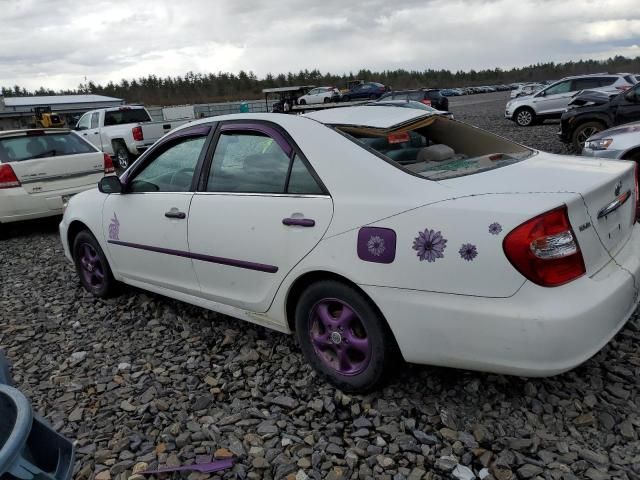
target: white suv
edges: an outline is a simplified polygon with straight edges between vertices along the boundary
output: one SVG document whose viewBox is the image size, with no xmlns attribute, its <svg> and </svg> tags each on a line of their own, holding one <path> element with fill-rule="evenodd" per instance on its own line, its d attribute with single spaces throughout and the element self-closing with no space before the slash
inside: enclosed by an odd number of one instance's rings
<svg viewBox="0 0 640 480">
<path fill-rule="evenodd" d="M 515 121 L 520 126 L 529 126 L 550 118 L 560 118 L 574 94 L 579 91 L 589 89 L 596 89 L 611 92 L 623 91 L 633 85 L 622 74 L 594 74 L 564 78 L 535 93 L 510 100 L 506 105 L 505 118 Z"/>
</svg>

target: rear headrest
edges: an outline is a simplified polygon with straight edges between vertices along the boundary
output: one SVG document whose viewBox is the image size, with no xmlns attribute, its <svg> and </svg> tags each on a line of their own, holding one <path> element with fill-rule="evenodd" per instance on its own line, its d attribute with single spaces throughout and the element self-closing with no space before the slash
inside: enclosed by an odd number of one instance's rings
<svg viewBox="0 0 640 480">
<path fill-rule="evenodd" d="M 451 158 L 455 155 L 455 151 L 450 147 L 446 145 L 442 144 L 435 144 L 424 148 L 419 151 L 417 158 L 418 162 L 440 162 Z"/>
</svg>

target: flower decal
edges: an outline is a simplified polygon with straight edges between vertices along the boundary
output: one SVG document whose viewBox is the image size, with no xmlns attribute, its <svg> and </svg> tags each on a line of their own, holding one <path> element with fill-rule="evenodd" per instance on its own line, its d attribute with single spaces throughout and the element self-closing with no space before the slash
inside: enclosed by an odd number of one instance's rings
<svg viewBox="0 0 640 480">
<path fill-rule="evenodd" d="M 374 256 L 378 257 L 384 253 L 386 249 L 385 243 L 384 239 L 377 235 L 372 235 L 367 243 L 367 250 Z"/>
<path fill-rule="evenodd" d="M 120 223 L 114 211 L 114 215 L 109 226 L 109 239 L 114 240 L 119 240 L 119 229 Z"/>
<path fill-rule="evenodd" d="M 495 222 L 491 224 L 490 224 L 488 228 L 489 233 L 493 235 L 497 235 L 502 231 L 502 227 L 499 223 Z"/>
<path fill-rule="evenodd" d="M 460 255 L 460 257 L 467 261 L 473 261 L 478 254 L 477 249 L 475 245 L 468 243 L 464 243 L 460 248 L 458 252 Z"/>
<path fill-rule="evenodd" d="M 414 240 L 412 248 L 417 251 L 417 255 L 421 262 L 425 260 L 430 263 L 434 262 L 439 258 L 445 258 L 443 253 L 446 247 L 447 241 L 442 235 L 440 231 L 431 230 L 427 228 L 423 232 L 419 232 L 417 237 Z"/>
</svg>

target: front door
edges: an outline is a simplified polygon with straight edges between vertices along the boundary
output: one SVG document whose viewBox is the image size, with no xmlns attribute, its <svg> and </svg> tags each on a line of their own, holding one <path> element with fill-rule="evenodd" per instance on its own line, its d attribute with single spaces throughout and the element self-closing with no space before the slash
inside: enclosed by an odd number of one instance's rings
<svg viewBox="0 0 640 480">
<path fill-rule="evenodd" d="M 83 132 L 85 139 L 91 142 L 95 146 L 102 151 L 102 145 L 99 124 L 99 112 L 93 112 L 90 117 L 90 121 L 89 128 Z"/>
<path fill-rule="evenodd" d="M 190 135 L 183 131 L 177 132 L 175 137 L 164 141 L 149 153 L 144 164 L 127 179 L 124 193 L 109 195 L 103 207 L 103 226 L 114 268 L 118 273 L 130 281 L 147 283 L 159 287 L 194 295 L 199 295 L 199 287 L 189 254 L 187 231 L 191 201 L 193 196 L 192 183 L 197 164 L 207 137 L 201 128 L 197 133 Z"/>
<path fill-rule="evenodd" d="M 536 111 L 538 115 L 549 115 L 560 114 L 567 106 L 573 93 L 574 93 L 571 88 L 571 80 L 566 80 L 557 83 L 534 95 L 533 103 L 536 105 Z"/>
<path fill-rule="evenodd" d="M 329 226 L 333 210 L 332 200 L 316 178 L 307 162 L 285 139 L 279 130 L 266 123 L 226 123 L 222 127 L 208 174 L 205 188 L 194 195 L 189 216 L 189 242 L 195 270 L 205 298 L 256 312 L 267 311 L 281 282 L 291 269 L 316 246 Z"/>
</svg>

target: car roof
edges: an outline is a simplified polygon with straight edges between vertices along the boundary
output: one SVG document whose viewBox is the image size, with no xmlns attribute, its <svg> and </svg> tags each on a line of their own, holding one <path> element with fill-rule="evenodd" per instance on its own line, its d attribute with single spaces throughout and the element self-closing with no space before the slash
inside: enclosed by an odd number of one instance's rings
<svg viewBox="0 0 640 480">
<path fill-rule="evenodd" d="M 72 131 L 67 128 L 46 128 L 48 129 L 40 128 L 30 128 L 28 129 L 20 129 L 12 130 L 0 131 L 0 138 L 4 137 L 17 136 L 25 136 L 32 132 L 36 132 L 45 134 L 56 133 L 67 133 Z"/>
<path fill-rule="evenodd" d="M 336 125 L 343 125 L 366 126 L 366 127 L 387 129 L 426 116 L 434 115 L 434 113 L 417 109 L 377 106 L 370 106 L 365 105 L 361 106 L 345 107 L 334 108 L 318 111 L 308 113 L 303 116 L 325 124 Z"/>
</svg>

